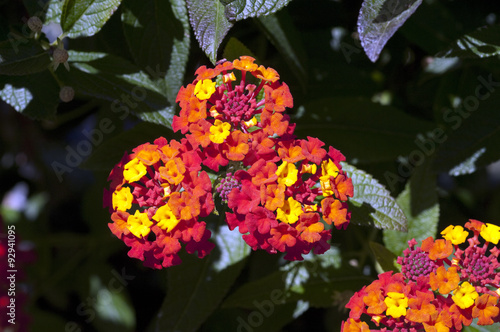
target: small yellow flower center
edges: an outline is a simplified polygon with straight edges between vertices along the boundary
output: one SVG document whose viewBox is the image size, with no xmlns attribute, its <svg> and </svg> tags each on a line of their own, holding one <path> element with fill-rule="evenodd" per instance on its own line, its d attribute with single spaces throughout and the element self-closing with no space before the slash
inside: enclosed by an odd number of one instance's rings
<svg viewBox="0 0 500 332">
<path fill-rule="evenodd" d="M 134 158 L 124 166 L 124 170 L 123 173 L 124 179 L 130 183 L 140 180 L 147 173 L 147 169 L 146 167 L 138 158 Z"/>
<path fill-rule="evenodd" d="M 229 136 L 231 127 L 231 124 L 227 122 L 224 122 L 220 120 L 215 120 L 214 124 L 210 128 L 210 133 L 209 137 L 212 142 L 218 144 L 219 144 L 223 143 L 225 139 Z"/>
<path fill-rule="evenodd" d="M 288 187 L 292 186 L 297 180 L 297 177 L 298 171 L 293 163 L 288 163 L 287 161 L 283 161 L 283 162 L 278 168 L 276 172 L 278 176 L 278 180 L 277 180 L 279 184 L 283 184 Z"/>
<path fill-rule="evenodd" d="M 463 282 L 454 292 L 452 298 L 455 303 L 458 306 L 463 309 L 467 308 L 474 304 L 474 300 L 479 296 L 474 286 L 473 286 L 468 282 Z"/>
<path fill-rule="evenodd" d="M 283 206 L 277 209 L 277 219 L 281 220 L 281 221 L 286 223 L 291 224 L 295 223 L 299 218 L 299 217 L 303 212 L 301 204 L 299 202 L 295 200 L 291 197 L 289 197 L 287 201 L 285 201 Z"/>
<path fill-rule="evenodd" d="M 194 93 L 197 98 L 201 100 L 205 100 L 209 99 L 216 90 L 215 87 L 216 83 L 211 81 L 210 79 L 207 79 L 203 80 L 199 80 L 195 86 Z"/>
<path fill-rule="evenodd" d="M 126 187 L 122 187 L 114 192 L 112 196 L 112 203 L 113 209 L 121 211 L 125 211 L 131 208 L 132 206 L 133 196 L 131 193 L 130 188 Z"/>
<path fill-rule="evenodd" d="M 153 220 L 157 221 L 159 223 L 156 225 L 162 229 L 166 230 L 168 232 L 172 231 L 177 225 L 180 221 L 180 220 L 176 218 L 168 204 L 165 204 L 157 210 L 154 216 L 153 215 Z"/>
<path fill-rule="evenodd" d="M 127 220 L 127 226 L 131 233 L 138 238 L 147 236 L 150 232 L 150 228 L 153 224 L 149 218 L 147 213 L 143 213 L 136 211 L 134 215 L 130 215 Z"/>
<path fill-rule="evenodd" d="M 450 225 L 440 233 L 443 235 L 443 238 L 451 242 L 452 242 L 453 245 L 457 245 L 465 242 L 466 239 L 469 234 L 462 226 L 456 226 Z"/>
<path fill-rule="evenodd" d="M 408 306 L 408 299 L 403 293 L 393 292 L 387 292 L 387 296 L 384 300 L 385 305 L 386 303 L 387 308 L 386 312 L 388 316 L 392 316 L 394 318 L 398 318 L 402 316 L 406 315 L 406 309 Z"/>
<path fill-rule="evenodd" d="M 494 244 L 497 245 L 500 239 L 500 227 L 489 223 L 483 225 L 481 229 L 480 234 L 485 240 Z"/>
</svg>

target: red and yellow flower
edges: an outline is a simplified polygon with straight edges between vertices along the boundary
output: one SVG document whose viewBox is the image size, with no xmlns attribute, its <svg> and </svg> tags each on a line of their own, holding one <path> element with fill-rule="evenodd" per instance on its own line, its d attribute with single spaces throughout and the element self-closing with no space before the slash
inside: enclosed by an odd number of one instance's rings
<svg viewBox="0 0 500 332">
<path fill-rule="evenodd" d="M 214 246 L 209 240 L 210 232 L 199 218 L 206 217 L 212 212 L 214 205 L 211 192 L 211 183 L 207 173 L 201 170 L 200 158 L 185 139 L 179 142 L 173 140 L 169 142 L 163 138 L 159 138 L 152 144 L 146 143 L 134 149 L 131 155 L 125 154 L 120 163 L 115 166 L 109 177 L 111 183 L 110 190 L 105 192 L 105 207 L 109 207 L 113 223 L 108 224 L 113 234 L 122 240 L 130 247 L 129 256 L 143 260 L 146 266 L 157 268 L 172 266 L 180 263 L 179 252 L 183 244 L 189 253 L 198 252 L 198 257 L 204 257 Z"/>
<path fill-rule="evenodd" d="M 180 89 L 176 100 L 181 108 L 180 113 L 173 118 L 172 129 L 186 136 L 181 141 L 158 139 L 152 144 L 143 144 L 124 157 L 110 174 L 110 191 L 106 193 L 106 204 L 112 212 L 110 230 L 130 247 L 129 256 L 141 259 L 149 266 L 157 268 L 179 264 L 178 252 L 183 246 L 190 254 L 198 249 L 198 256 L 204 257 L 214 246 L 209 241 L 210 233 L 202 219 L 214 210 L 213 192 L 229 210 L 224 215 L 231 231 L 237 227 L 246 243 L 255 250 L 260 249 L 272 253 L 283 252 L 287 260 L 300 260 L 311 251 L 319 255 L 329 249 L 332 227 L 346 228 L 350 220 L 347 201 L 353 194 L 352 181 L 342 169 L 341 162 L 346 159 L 340 152 L 332 147 L 325 149 L 322 141 L 314 137 L 299 139 L 293 135 L 295 127 L 286 112 L 294 103 L 288 86 L 279 80 L 279 75 L 274 69 L 256 65 L 253 57 L 243 56 L 238 59 L 217 64 L 214 68 L 200 67 L 193 82 Z M 206 171 L 218 173 L 212 183 Z"/>
<path fill-rule="evenodd" d="M 355 294 L 346 307 L 351 309 L 348 320 L 343 323 L 343 331 L 361 331 L 363 327 L 368 332 L 368 325 L 361 320 L 366 314 L 379 329 L 370 331 L 435 331 L 439 332 L 460 331 L 465 326 L 469 326 L 475 318 L 478 325 L 490 325 L 500 322 L 499 298 L 500 266 L 498 259 L 500 251 L 497 247 L 488 250 L 489 243 L 495 244 L 496 228 L 475 220 L 470 220 L 464 227 L 474 234 L 466 241 L 470 233 L 461 226 L 449 226 L 441 233 L 445 239 L 435 240 L 431 237 L 423 240 L 421 248 L 414 246 L 418 243 L 414 240 L 409 241 L 409 248 L 403 252 L 403 257 L 398 257 L 398 262 L 401 266 L 402 273 L 385 272 L 379 275 L 378 279 Z M 468 243 L 467 248 L 463 249 L 458 246 Z M 479 240 L 479 235 L 485 240 L 483 245 Z"/>
</svg>

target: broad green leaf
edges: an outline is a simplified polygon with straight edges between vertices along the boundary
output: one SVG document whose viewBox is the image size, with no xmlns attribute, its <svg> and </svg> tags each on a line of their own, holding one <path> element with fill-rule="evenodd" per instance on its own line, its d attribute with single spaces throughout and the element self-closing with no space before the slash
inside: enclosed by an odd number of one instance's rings
<svg viewBox="0 0 500 332">
<path fill-rule="evenodd" d="M 471 58 L 482 58 L 495 56 L 500 54 L 500 41 L 498 37 L 500 33 L 500 25 L 482 27 L 475 31 L 460 38 L 447 50 L 438 54 L 437 57 L 448 57 Z"/>
<path fill-rule="evenodd" d="M 370 241 L 369 244 L 370 248 L 373 253 L 375 257 L 376 261 L 382 270 L 382 272 L 393 271 L 398 272 L 399 268 L 397 264 L 397 256 L 389 250 L 384 246 L 379 243 Z"/>
<path fill-rule="evenodd" d="M 224 5 L 218 0 L 186 0 L 188 8 L 191 26 L 201 48 L 207 55 L 211 62 L 215 64 L 219 47 L 227 33 L 233 25 L 226 17 Z"/>
<path fill-rule="evenodd" d="M 101 53 L 70 52 L 71 71 L 61 71 L 59 75 L 62 81 L 67 85 L 71 86 L 79 93 L 111 102 L 111 111 L 125 118 L 132 112 L 144 120 L 170 127 L 173 114 L 173 108 L 158 86 L 151 80 L 149 76 L 127 61 L 118 57 Z"/>
<path fill-rule="evenodd" d="M 201 260 L 191 254 L 184 258 L 182 264 L 169 268 L 168 275 L 168 292 L 153 327 L 153 331 L 196 331 L 199 327 L 217 307 L 225 296 L 244 266 L 245 258 L 250 254 L 250 248 L 243 240 L 239 232 L 230 231 L 227 226 L 223 225 L 212 236 L 216 243 L 216 247 L 209 256 Z"/>
<path fill-rule="evenodd" d="M 290 303 L 294 303 L 300 300 L 309 302 L 312 307 L 329 307 L 333 305 L 333 294 L 337 291 L 343 291 L 347 289 L 357 290 L 367 283 L 368 279 L 352 268 L 341 264 L 339 249 L 332 248 L 322 255 L 306 255 L 303 262 L 293 262 L 286 265 L 279 270 L 257 280 L 246 283 L 229 296 L 222 305 L 223 308 L 239 307 L 258 310 L 263 303 L 274 306 Z"/>
<path fill-rule="evenodd" d="M 23 38 L 23 40 L 19 42 L 10 39 L 0 42 L 0 75 L 26 75 L 36 73 L 47 69 L 51 62 L 49 54 L 37 42 L 32 39 Z"/>
<path fill-rule="evenodd" d="M 422 0 L 364 0 L 358 19 L 358 31 L 362 46 L 369 59 L 374 63 L 378 58 L 380 53 L 387 42 L 401 26 L 415 11 L 422 2 Z"/>
<path fill-rule="evenodd" d="M 274 13 L 280 9 L 286 6 L 292 0 L 268 0 L 264 1 L 258 0 L 223 0 L 222 3 L 227 3 L 226 7 L 225 12 L 226 17 L 231 21 L 237 21 L 245 19 L 249 17 L 257 17 L 269 15 Z"/>
<path fill-rule="evenodd" d="M 436 237 L 437 226 L 439 219 L 439 215 L 440 211 L 438 201 L 432 206 L 415 216 L 411 212 L 411 203 L 412 199 L 410 186 L 412 185 L 411 180 L 402 193 L 398 196 L 397 201 L 399 205 L 405 213 L 408 219 L 408 229 L 407 233 L 398 232 L 393 230 L 384 230 L 384 242 L 387 248 L 395 254 L 399 256 L 402 255 L 403 250 L 408 247 L 408 241 L 414 238 L 419 242 L 430 236 Z"/>
<path fill-rule="evenodd" d="M 271 15 L 259 17 L 256 21 L 267 37 L 281 54 L 289 66 L 291 70 L 299 80 L 303 88 L 306 86 L 307 76 L 304 66 L 304 60 L 303 48 L 300 41 L 299 34 L 296 30 L 295 26 L 291 23 L 289 18 L 284 12 L 283 15 Z"/>
<path fill-rule="evenodd" d="M 454 176 L 473 173 L 478 169 L 498 160 L 500 160 L 500 151 L 497 149 L 500 144 L 500 112 L 498 112 L 498 107 L 500 100 L 500 92 L 495 92 L 486 94 L 485 100 L 480 100 L 473 95 L 465 97 L 462 103 L 454 110 L 450 110 L 446 116 L 445 121 L 450 124 L 453 131 L 448 132 L 447 140 L 442 143 L 436 153 L 435 167 L 438 171 L 447 172 Z M 498 87 L 499 83 L 493 79 L 491 74 L 488 76 L 480 76 L 479 80 L 484 86 L 478 85 L 483 91 L 493 90 Z"/>
<path fill-rule="evenodd" d="M 354 188 L 354 197 L 350 198 L 349 202 L 353 205 L 351 221 L 360 224 L 372 224 L 377 228 L 384 229 L 388 229 L 400 231 L 406 231 L 408 222 L 403 211 L 396 201 L 391 195 L 389 191 L 375 179 L 371 175 L 344 162 L 342 162 L 342 169 L 351 177 Z M 353 210 L 356 208 L 364 208 L 363 212 L 369 210 L 369 216 L 371 220 L 366 220 L 366 216 Z M 363 219 L 357 219 L 357 217 L 363 217 Z"/>
<path fill-rule="evenodd" d="M 64 32 L 68 37 L 73 38 L 85 36 L 91 36 L 97 33 L 104 25 L 116 10 L 120 4 L 121 0 L 65 0 L 62 9 L 60 24 Z"/>
<path fill-rule="evenodd" d="M 425 133 L 435 128 L 432 124 L 410 116 L 393 107 L 381 105 L 362 98 L 345 97 L 317 99 L 304 105 L 304 114 L 297 122 L 296 134 L 303 137 L 313 132 L 315 136 L 341 150 L 343 154 L 347 156 L 348 160 L 358 163 L 373 162 L 382 162 L 386 161 L 393 162 L 400 156 L 404 156 L 417 147 L 415 141 L 418 134 Z"/>
<path fill-rule="evenodd" d="M 34 119 L 53 119 L 60 101 L 59 94 L 60 89 L 58 84 L 52 75 L 47 71 L 25 76 L 0 76 L 0 98 L 19 112 Z"/>
<path fill-rule="evenodd" d="M 56 0 L 49 0 L 48 3 L 47 9 L 45 15 L 44 24 L 48 24 L 52 22 L 55 23 L 60 24 L 61 20 L 62 10 L 63 4 L 64 6 L 64 1 Z"/>
<path fill-rule="evenodd" d="M 165 84 L 163 89 L 167 97 L 171 104 L 175 104 L 175 100 L 178 92 L 183 83 L 185 73 L 190 51 L 190 29 L 188 13 L 186 6 L 186 2 L 183 0 L 171 0 L 173 13 L 175 17 L 182 25 L 182 37 L 177 38 L 177 35 L 174 39 L 170 64 L 166 76 L 162 82 Z"/>
</svg>

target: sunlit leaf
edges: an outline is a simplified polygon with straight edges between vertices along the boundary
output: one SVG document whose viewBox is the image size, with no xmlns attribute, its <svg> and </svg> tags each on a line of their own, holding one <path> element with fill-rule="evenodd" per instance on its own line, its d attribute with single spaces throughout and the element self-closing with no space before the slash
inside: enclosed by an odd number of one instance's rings
<svg viewBox="0 0 500 332">
<path fill-rule="evenodd" d="M 218 0 L 186 0 L 188 7 L 190 22 L 196 38 L 200 46 L 212 63 L 216 62 L 219 47 L 227 33 L 233 25 L 227 18 L 225 15 L 225 6 Z"/>
<path fill-rule="evenodd" d="M 0 42 L 0 75 L 24 75 L 36 73 L 47 69 L 51 61 L 50 57 L 47 51 L 42 48 L 40 44 L 31 39 L 21 37 L 19 41 L 15 39 L 11 39 Z"/>
<path fill-rule="evenodd" d="M 56 113 L 57 107 L 59 103 L 59 85 L 48 71 L 38 73 L 24 76 L 0 76 L 0 98 L 19 112 L 34 119 L 53 119 Z"/>
<path fill-rule="evenodd" d="M 422 0 L 364 0 L 358 19 L 358 31 L 363 48 L 369 59 L 374 63 L 378 58 L 380 53 L 387 42 L 401 26 L 415 11 L 422 2 Z"/>
<path fill-rule="evenodd" d="M 475 31 L 460 38 L 447 50 L 438 54 L 437 57 L 448 57 L 471 58 L 482 58 L 495 56 L 500 54 L 500 41 L 498 37 L 500 33 L 500 25 L 494 25 L 490 26 L 482 27 Z"/>
<path fill-rule="evenodd" d="M 369 216 L 371 220 L 366 220 L 366 217 L 362 219 L 356 219 L 364 215 L 352 210 L 352 222 L 363 224 L 371 224 L 377 228 L 384 229 L 388 229 L 400 231 L 406 231 L 407 227 L 407 220 L 405 215 L 401 208 L 388 190 L 369 174 L 353 166 L 346 163 L 342 163 L 343 170 L 351 177 L 354 188 L 354 197 L 350 198 L 349 202 L 353 205 L 353 209 L 360 208 L 364 208 L 364 211 L 369 211 Z"/>
<path fill-rule="evenodd" d="M 53 22 L 59 24 L 60 24 L 61 20 L 62 8 L 64 4 L 64 2 L 59 0 L 49 0 L 48 3 L 47 9 L 45 13 L 45 17 L 44 22 L 46 24 Z"/>
<path fill-rule="evenodd" d="M 268 0 L 264 1 L 260 0 L 223 0 L 222 3 L 227 3 L 225 11 L 226 17 L 230 20 L 235 20 L 237 21 L 245 19 L 249 17 L 256 17 L 268 15 L 275 13 L 278 10 L 286 6 L 291 0 Z"/>
<path fill-rule="evenodd" d="M 65 0 L 62 10 L 61 19 L 60 23 L 62 28 L 66 35 L 72 38 L 84 36 L 92 36 L 100 30 L 119 6 L 121 0 Z"/>
</svg>

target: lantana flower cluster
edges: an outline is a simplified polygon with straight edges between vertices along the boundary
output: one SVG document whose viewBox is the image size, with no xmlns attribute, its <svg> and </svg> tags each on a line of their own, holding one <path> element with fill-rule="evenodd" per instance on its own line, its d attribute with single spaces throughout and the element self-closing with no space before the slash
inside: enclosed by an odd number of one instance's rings
<svg viewBox="0 0 500 332">
<path fill-rule="evenodd" d="M 401 269 L 401 273 L 386 272 L 379 275 L 377 280 L 366 286 L 352 297 L 346 307 L 351 309 L 348 320 L 342 323 L 342 331 L 416 331 L 438 332 L 459 331 L 465 326 L 469 326 L 474 320 L 478 325 L 490 325 L 500 322 L 500 289 L 500 265 L 498 259 L 500 251 L 497 245 L 500 239 L 500 227 L 492 224 L 487 224 L 471 219 L 464 227 L 450 225 L 442 233 L 443 239 L 436 240 L 431 237 L 423 240 L 420 247 L 416 247 L 417 243 L 414 239 L 409 242 L 409 246 L 398 259 Z M 371 319 L 372 329 L 365 321 Z"/>
<path fill-rule="evenodd" d="M 331 225 L 339 229 L 347 227 L 351 217 L 347 207 L 347 199 L 353 196 L 352 182 L 339 164 L 346 158 L 334 147 L 324 148 L 324 143 L 317 138 L 297 139 L 293 134 L 295 128 L 285 111 L 294 105 L 288 85 L 279 81 L 279 75 L 274 69 L 256 65 L 251 57 L 243 56 L 233 61 L 223 61 L 212 68 L 200 67 L 193 82 L 180 89 L 176 100 L 180 106 L 180 114 L 173 118 L 172 129 L 186 136 L 178 142 L 159 138 L 152 144 L 138 146 L 131 155 L 126 155 L 110 174 L 111 190 L 106 194 L 114 223 L 110 224 L 111 231 L 131 248 L 129 256 L 145 260 L 146 265 L 158 268 L 180 263 L 177 255 L 181 242 L 185 244 L 188 252 L 198 251 L 199 258 L 211 251 L 210 232 L 199 218 L 204 218 L 214 210 L 214 199 L 225 207 L 224 215 L 230 230 L 238 229 L 246 243 L 255 250 L 261 249 L 271 253 L 283 252 L 287 260 L 303 260 L 302 255 L 312 252 L 320 255 L 329 248 L 328 242 L 331 237 Z M 217 180 L 211 182 L 206 172 L 217 174 Z"/>
<path fill-rule="evenodd" d="M 113 223 L 109 223 L 110 230 L 130 248 L 128 255 L 143 261 L 146 266 L 158 269 L 179 264 L 181 261 L 178 255 L 183 243 L 188 253 L 198 252 L 198 257 L 203 258 L 215 245 L 208 241 L 211 234 L 205 223 L 199 219 L 207 216 L 212 212 L 214 205 L 211 191 L 212 185 L 207 173 L 201 170 L 201 159 L 196 150 L 191 149 L 185 139 L 179 142 L 175 140 L 168 141 L 164 138 L 157 138 L 153 144 L 146 143 L 135 148 L 132 154 L 125 154 L 120 162 L 114 167 L 109 177 L 111 190 L 105 192 L 104 203 L 110 210 Z"/>
</svg>

